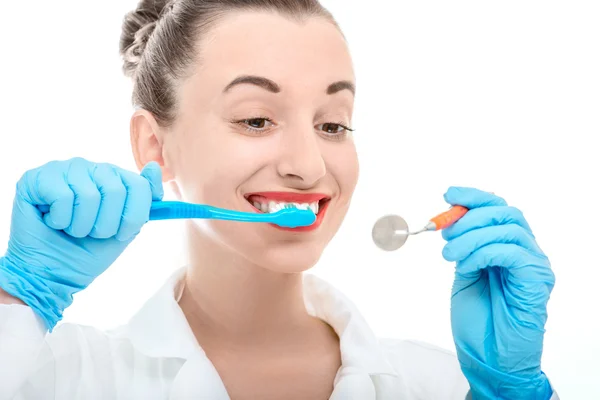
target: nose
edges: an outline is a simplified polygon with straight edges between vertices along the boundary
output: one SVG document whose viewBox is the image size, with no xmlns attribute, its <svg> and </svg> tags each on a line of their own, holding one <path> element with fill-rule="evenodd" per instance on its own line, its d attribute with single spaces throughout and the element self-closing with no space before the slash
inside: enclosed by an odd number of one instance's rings
<svg viewBox="0 0 600 400">
<path fill-rule="evenodd" d="M 326 173 L 326 168 L 319 142 L 319 138 L 312 126 L 308 128 L 296 129 L 288 129 L 281 135 L 282 139 L 281 146 L 282 149 L 277 168 L 279 175 L 288 180 L 290 180 L 302 188 L 309 188 L 315 185 Z"/>
</svg>

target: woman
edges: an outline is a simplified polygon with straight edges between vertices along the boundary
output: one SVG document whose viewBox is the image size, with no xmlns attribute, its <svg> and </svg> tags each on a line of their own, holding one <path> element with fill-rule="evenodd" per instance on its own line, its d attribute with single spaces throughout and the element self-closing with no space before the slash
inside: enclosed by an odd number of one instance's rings
<svg viewBox="0 0 600 400">
<path fill-rule="evenodd" d="M 450 188 L 445 201 L 471 208 L 467 216 L 443 233 L 448 242 L 443 257 L 458 262 L 452 300 L 452 324 L 459 361 L 450 353 L 421 344 L 378 340 L 350 301 L 329 284 L 303 272 L 314 265 L 340 225 L 348 209 L 358 176 L 358 163 L 350 129 L 355 88 L 352 62 L 342 34 L 329 13 L 315 0 L 178 0 L 170 2 L 144 0 L 125 19 L 121 44 L 125 73 L 133 78 L 135 111 L 131 120 L 131 144 L 140 175 L 109 165 L 78 159 L 50 163 L 25 173 L 17 186 L 9 246 L 0 263 L 0 358 L 3 368 L 0 383 L 2 398 L 243 399 L 462 399 L 466 398 L 539 399 L 557 398 L 540 366 L 547 303 L 554 283 L 554 275 L 521 214 L 495 195 L 468 188 Z M 272 212 L 286 202 L 305 203 L 317 213 L 317 222 L 308 229 L 286 230 L 266 225 L 197 220 L 188 223 L 189 265 L 176 273 L 127 325 L 110 333 L 66 323 L 54 329 L 75 293 L 84 289 L 113 263 L 148 220 L 151 201 L 162 199 L 162 182 L 168 182 L 181 200 L 244 211 Z"/>
</svg>

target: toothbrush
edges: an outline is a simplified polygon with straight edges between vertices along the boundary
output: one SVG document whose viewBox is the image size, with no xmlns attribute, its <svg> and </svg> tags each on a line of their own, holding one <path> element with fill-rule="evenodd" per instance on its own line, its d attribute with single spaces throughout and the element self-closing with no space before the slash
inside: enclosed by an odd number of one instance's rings
<svg viewBox="0 0 600 400">
<path fill-rule="evenodd" d="M 261 213 L 243 212 L 215 207 L 207 205 L 189 203 L 177 201 L 154 201 L 151 206 L 149 220 L 186 219 L 214 219 L 247 222 L 253 222 L 270 223 L 278 225 L 282 227 L 293 228 L 312 225 L 316 221 L 316 216 L 311 210 L 299 209 L 291 204 L 287 204 L 283 209 L 273 213 Z M 48 205 L 41 205 L 36 207 L 43 213 L 48 213 L 50 208 Z"/>
<path fill-rule="evenodd" d="M 299 209 L 291 204 L 287 204 L 283 209 L 273 213 L 261 213 L 243 212 L 215 207 L 207 205 L 189 203 L 177 201 L 157 201 L 152 203 L 150 213 L 150 220 L 181 219 L 195 218 L 228 220 L 232 221 L 272 223 L 284 227 L 293 228 L 312 225 L 316 221 L 316 216 L 311 210 Z"/>
</svg>

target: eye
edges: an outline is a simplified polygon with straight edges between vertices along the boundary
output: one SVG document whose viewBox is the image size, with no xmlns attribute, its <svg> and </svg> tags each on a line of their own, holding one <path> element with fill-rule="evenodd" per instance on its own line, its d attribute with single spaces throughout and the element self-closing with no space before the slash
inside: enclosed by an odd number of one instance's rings
<svg viewBox="0 0 600 400">
<path fill-rule="evenodd" d="M 230 121 L 233 123 L 242 126 L 245 130 L 250 132 L 257 133 L 263 132 L 272 126 L 275 126 L 272 120 L 266 117 L 256 117 L 254 118 L 245 119 L 234 121 Z"/>
<path fill-rule="evenodd" d="M 329 122 L 327 123 L 320 124 L 315 127 L 324 134 L 323 135 L 330 139 L 337 140 L 342 140 L 347 137 L 349 131 L 350 132 L 354 130 L 340 123 L 333 123 Z"/>
<path fill-rule="evenodd" d="M 269 122 L 267 119 L 263 118 L 251 118 L 253 119 L 248 119 L 243 121 L 245 124 L 254 129 L 261 129 L 265 128 L 265 125 Z"/>
<path fill-rule="evenodd" d="M 321 130 L 329 134 L 337 134 L 341 132 L 344 132 L 347 128 L 341 125 L 342 124 L 329 123 L 325 123 L 320 125 L 321 126 Z"/>
</svg>

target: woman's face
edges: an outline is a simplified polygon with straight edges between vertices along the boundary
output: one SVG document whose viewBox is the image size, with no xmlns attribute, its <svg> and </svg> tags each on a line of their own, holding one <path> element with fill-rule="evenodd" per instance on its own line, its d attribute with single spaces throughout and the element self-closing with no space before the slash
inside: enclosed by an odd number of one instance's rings
<svg viewBox="0 0 600 400">
<path fill-rule="evenodd" d="M 309 229 L 285 230 L 266 224 L 206 220 L 197 222 L 195 228 L 216 242 L 257 265 L 279 272 L 298 272 L 312 267 L 338 229 L 347 211 L 358 177 L 358 162 L 354 142 L 345 127 L 351 127 L 355 79 L 350 55 L 343 37 L 334 25 L 321 18 L 312 18 L 301 24 L 272 13 L 243 12 L 227 16 L 200 43 L 199 67 L 179 87 L 179 114 L 174 126 L 164 137 L 163 156 L 176 188 L 182 200 L 249 212 L 275 211 L 281 202 L 308 203 L 311 208 L 319 207 L 317 224 Z"/>
</svg>

